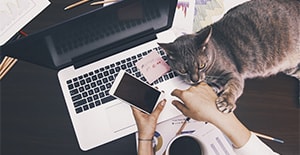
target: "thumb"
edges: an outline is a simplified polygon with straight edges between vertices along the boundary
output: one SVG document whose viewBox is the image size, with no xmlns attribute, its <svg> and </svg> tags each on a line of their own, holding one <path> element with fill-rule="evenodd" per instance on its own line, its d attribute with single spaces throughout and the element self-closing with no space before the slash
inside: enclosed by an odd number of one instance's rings
<svg viewBox="0 0 300 155">
<path fill-rule="evenodd" d="M 154 110 L 151 114 L 152 115 L 154 115 L 157 119 L 158 117 L 162 111 L 166 103 L 166 99 L 162 99 L 164 100 L 160 101 Z"/>
</svg>

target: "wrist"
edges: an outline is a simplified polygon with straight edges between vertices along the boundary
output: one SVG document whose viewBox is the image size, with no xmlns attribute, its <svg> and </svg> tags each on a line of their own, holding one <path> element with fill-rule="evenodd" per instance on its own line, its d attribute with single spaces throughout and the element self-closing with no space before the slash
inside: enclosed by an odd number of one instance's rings
<svg viewBox="0 0 300 155">
<path fill-rule="evenodd" d="M 138 138 L 138 141 L 147 142 L 152 142 L 153 140 L 153 138 Z"/>
<path fill-rule="evenodd" d="M 138 139 L 153 139 L 154 135 L 154 133 L 143 133 L 139 132 L 138 135 Z"/>
</svg>

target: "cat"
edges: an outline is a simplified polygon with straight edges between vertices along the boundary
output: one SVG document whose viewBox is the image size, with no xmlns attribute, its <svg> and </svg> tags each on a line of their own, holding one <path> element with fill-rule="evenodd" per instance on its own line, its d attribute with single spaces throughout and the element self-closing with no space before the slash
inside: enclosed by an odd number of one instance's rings
<svg viewBox="0 0 300 155">
<path fill-rule="evenodd" d="M 204 81 L 214 88 L 218 95 L 216 102 L 217 108 L 224 113 L 232 112 L 236 107 L 236 102 L 243 92 L 245 78 L 267 77 L 282 72 L 300 79 L 300 2 L 296 0 L 252 0 L 244 3 L 233 8 L 226 13 L 221 19 L 193 34 L 188 34 L 178 37 L 174 42 L 168 43 L 158 43 L 161 48 L 166 52 L 169 64 L 173 70 L 177 72 L 188 83 L 194 85 Z"/>
</svg>

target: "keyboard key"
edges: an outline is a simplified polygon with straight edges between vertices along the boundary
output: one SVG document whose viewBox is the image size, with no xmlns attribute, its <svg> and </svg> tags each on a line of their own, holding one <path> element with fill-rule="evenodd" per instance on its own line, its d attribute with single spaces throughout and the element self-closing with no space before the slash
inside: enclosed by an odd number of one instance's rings
<svg viewBox="0 0 300 155">
<path fill-rule="evenodd" d="M 75 109 L 75 110 L 77 114 L 83 112 L 83 111 L 82 107 L 79 107 Z"/>
<path fill-rule="evenodd" d="M 97 80 L 97 76 L 95 75 L 93 75 L 92 78 L 93 81 Z"/>
<path fill-rule="evenodd" d="M 106 86 L 107 89 L 110 89 L 112 85 L 111 83 L 107 83 Z"/>
<path fill-rule="evenodd" d="M 125 70 L 126 69 L 126 65 L 124 63 L 122 66 L 121 64 L 121 69 Z"/>
<path fill-rule="evenodd" d="M 106 97 L 102 99 L 101 100 L 102 104 L 104 104 L 115 99 L 116 99 L 116 98 L 112 96 L 107 96 L 109 97 Z"/>
<path fill-rule="evenodd" d="M 108 71 L 104 71 L 103 75 L 106 76 L 110 75 L 109 74 L 109 72 Z"/>
<path fill-rule="evenodd" d="M 83 108 L 84 112 L 85 111 L 89 109 L 88 105 L 84 105 Z"/>
<path fill-rule="evenodd" d="M 99 93 L 100 91 L 100 90 L 97 86 L 94 90 L 95 93 Z"/>
<path fill-rule="evenodd" d="M 131 68 L 133 66 L 132 62 L 128 62 L 127 65 L 128 68 Z"/>
<path fill-rule="evenodd" d="M 116 67 L 115 69 L 117 73 L 122 69 L 120 67 Z"/>
<path fill-rule="evenodd" d="M 101 105 L 101 103 L 98 99 L 95 103 L 96 107 L 97 106 Z"/>
<path fill-rule="evenodd" d="M 95 88 L 96 87 L 96 83 L 94 82 L 92 82 L 91 85 L 92 88 Z"/>
<path fill-rule="evenodd" d="M 82 95 L 83 97 L 87 97 L 88 95 L 88 93 L 87 92 L 83 92 Z"/>
<path fill-rule="evenodd" d="M 70 84 L 72 83 L 72 80 L 66 80 L 68 81 L 65 83 Z"/>
<path fill-rule="evenodd" d="M 73 89 L 74 88 L 73 84 L 69 84 L 68 86 L 69 90 Z"/>
<path fill-rule="evenodd" d="M 115 70 L 114 69 L 110 69 L 109 72 L 110 74 L 114 74 L 115 72 Z"/>
<path fill-rule="evenodd" d="M 79 82 L 75 82 L 74 84 L 74 88 L 75 86 L 76 88 L 80 86 Z"/>
<path fill-rule="evenodd" d="M 104 91 L 105 90 L 105 86 L 103 85 L 101 85 L 100 88 L 101 91 Z"/>
<path fill-rule="evenodd" d="M 82 85 L 84 85 L 86 83 L 85 80 L 81 80 L 80 83 Z"/>
<path fill-rule="evenodd" d="M 102 84 L 102 82 L 103 81 L 99 80 L 96 82 L 98 86 Z"/>
<path fill-rule="evenodd" d="M 93 90 L 89 90 L 88 92 L 89 96 L 94 94 L 94 91 Z"/>
<path fill-rule="evenodd" d="M 86 80 L 87 83 L 90 83 L 92 81 L 90 77 L 87 77 Z"/>
<path fill-rule="evenodd" d="M 90 103 L 89 106 L 90 110 L 91 109 L 95 107 L 95 104 L 94 103 Z"/>
<path fill-rule="evenodd" d="M 85 90 L 89 90 L 91 88 L 89 84 L 85 85 Z"/>
<path fill-rule="evenodd" d="M 99 93 L 99 97 L 102 98 L 105 96 L 104 92 L 100 92 L 102 93 Z"/>
<path fill-rule="evenodd" d="M 73 102 L 78 100 L 81 99 L 82 99 L 82 98 L 81 94 L 79 94 L 74 96 L 73 95 L 72 100 Z"/>
<path fill-rule="evenodd" d="M 98 76 L 99 79 L 103 78 L 103 73 L 99 73 Z"/>
<path fill-rule="evenodd" d="M 103 78 L 102 82 L 105 83 L 109 82 L 108 81 L 108 79 L 107 78 Z"/>
<path fill-rule="evenodd" d="M 74 83 L 75 82 L 78 81 L 78 78 L 73 78 Z"/>
<path fill-rule="evenodd" d="M 97 95 L 93 95 L 93 99 L 96 100 L 100 99 L 99 98 L 99 96 Z"/>
<path fill-rule="evenodd" d="M 83 100 L 80 100 L 76 102 L 74 102 L 74 106 L 77 107 L 83 105 L 87 103 L 85 99 L 81 99 Z"/>
<path fill-rule="evenodd" d="M 92 102 L 93 101 L 92 97 L 88 97 L 87 100 L 87 102 Z"/>
<path fill-rule="evenodd" d="M 83 87 L 79 87 L 79 92 L 83 92 L 84 90 L 84 88 Z"/>
<path fill-rule="evenodd" d="M 112 75 L 108 77 L 109 82 L 110 81 L 113 81 L 114 80 L 114 76 Z"/>
<path fill-rule="evenodd" d="M 76 89 L 74 89 L 70 91 L 71 96 L 75 95 L 76 94 L 80 92 Z"/>
</svg>

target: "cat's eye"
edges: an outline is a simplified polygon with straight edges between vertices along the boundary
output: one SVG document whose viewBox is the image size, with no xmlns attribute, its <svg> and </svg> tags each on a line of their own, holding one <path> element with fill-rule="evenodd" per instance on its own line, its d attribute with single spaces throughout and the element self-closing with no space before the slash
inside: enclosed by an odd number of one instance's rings
<svg viewBox="0 0 300 155">
<path fill-rule="evenodd" d="M 177 73 L 181 75 L 186 75 L 187 74 L 185 70 L 177 70 Z"/>
<path fill-rule="evenodd" d="M 205 63 L 201 63 L 199 66 L 199 69 L 201 69 L 205 68 L 206 64 Z"/>
</svg>

